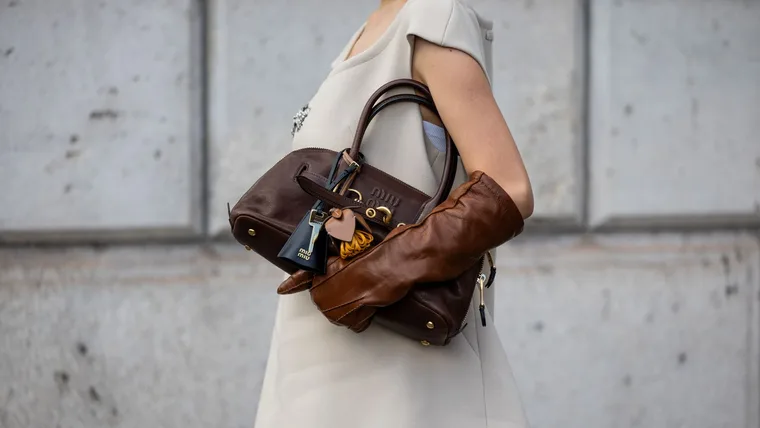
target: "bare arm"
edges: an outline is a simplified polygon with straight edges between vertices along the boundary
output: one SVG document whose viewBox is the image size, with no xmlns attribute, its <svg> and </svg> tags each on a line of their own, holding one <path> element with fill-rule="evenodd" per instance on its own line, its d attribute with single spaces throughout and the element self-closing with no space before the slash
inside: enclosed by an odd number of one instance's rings
<svg viewBox="0 0 760 428">
<path fill-rule="evenodd" d="M 532 189 L 528 175 L 516 144 L 495 100 L 487 78 L 477 61 L 464 52 L 439 46 L 418 38 L 415 43 L 415 50 L 413 62 L 414 78 L 428 85 L 444 124 L 455 141 L 465 167 L 468 172 L 479 170 L 493 178 L 511 197 L 525 219 L 532 214 L 534 205 Z"/>
</svg>

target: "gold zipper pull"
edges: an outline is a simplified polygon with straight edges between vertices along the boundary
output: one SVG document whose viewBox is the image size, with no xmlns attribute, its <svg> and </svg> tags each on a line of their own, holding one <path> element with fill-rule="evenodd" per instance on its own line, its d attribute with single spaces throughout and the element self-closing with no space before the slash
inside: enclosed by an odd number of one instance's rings
<svg viewBox="0 0 760 428">
<path fill-rule="evenodd" d="M 479 309 L 482 325 L 482 326 L 486 327 L 485 302 L 485 297 L 484 293 L 485 289 L 486 275 L 481 273 L 479 276 L 477 281 L 478 283 L 480 299 Z"/>
</svg>

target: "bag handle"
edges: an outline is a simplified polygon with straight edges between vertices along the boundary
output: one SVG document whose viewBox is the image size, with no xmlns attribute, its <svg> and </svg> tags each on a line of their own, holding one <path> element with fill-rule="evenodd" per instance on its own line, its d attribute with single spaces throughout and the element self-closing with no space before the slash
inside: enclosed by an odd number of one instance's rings
<svg viewBox="0 0 760 428">
<path fill-rule="evenodd" d="M 440 117 L 434 103 L 430 92 L 426 85 L 411 79 L 398 79 L 387 83 L 375 91 L 364 106 L 349 155 L 353 160 L 358 156 L 363 138 L 372 119 L 383 109 L 400 102 L 414 102 L 424 106 L 431 110 L 435 115 Z M 451 190 L 456 174 L 458 153 L 449 132 L 444 128 L 446 139 L 446 156 L 443 173 L 437 190 L 433 196 L 424 204 L 417 221 L 421 220 L 446 198 Z M 405 87 L 414 89 L 423 94 L 399 94 L 391 96 L 380 102 L 377 101 L 390 90 Z"/>
<path fill-rule="evenodd" d="M 385 84 L 376 90 L 369 98 L 364 107 L 360 116 L 358 125 L 349 154 L 353 158 L 357 155 L 360 150 L 361 143 L 367 128 L 371 120 L 371 114 L 375 105 L 381 97 L 391 90 L 402 87 L 407 87 L 412 88 L 422 93 L 424 97 L 432 100 L 432 96 L 426 85 L 411 79 L 396 79 Z"/>
</svg>

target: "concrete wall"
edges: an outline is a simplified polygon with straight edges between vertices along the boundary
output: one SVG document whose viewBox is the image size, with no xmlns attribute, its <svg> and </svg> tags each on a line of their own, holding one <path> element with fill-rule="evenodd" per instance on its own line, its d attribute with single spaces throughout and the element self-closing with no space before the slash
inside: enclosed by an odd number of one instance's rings
<svg viewBox="0 0 760 428">
<path fill-rule="evenodd" d="M 251 427 L 266 359 L 279 273 L 228 240 L 225 203 L 235 201 L 256 178 L 288 150 L 292 117 L 316 89 L 330 62 L 374 5 L 351 0 L 299 1 L 227 1 L 8 0 L 0 6 L 0 302 L 0 427 Z M 508 352 L 534 428 L 685 427 L 760 427 L 758 307 L 760 275 L 760 0 L 471 0 L 478 10 L 494 20 L 496 95 L 529 167 L 538 204 L 527 233 L 500 251 L 496 326 Z"/>
<path fill-rule="evenodd" d="M 200 179 L 202 129 L 201 86 L 201 63 L 200 12 L 198 3 L 190 0 L 161 2 L 141 1 L 126 5 L 121 1 L 64 0 L 53 2 L 42 0 L 12 0 L 0 5 L 1 82 L 0 87 L 0 182 L 5 184 L 0 196 L 0 234 L 3 240 L 31 239 L 45 241 L 60 238 L 106 239 L 115 236 L 136 239 L 159 236 L 188 236 L 199 232 Z"/>
</svg>

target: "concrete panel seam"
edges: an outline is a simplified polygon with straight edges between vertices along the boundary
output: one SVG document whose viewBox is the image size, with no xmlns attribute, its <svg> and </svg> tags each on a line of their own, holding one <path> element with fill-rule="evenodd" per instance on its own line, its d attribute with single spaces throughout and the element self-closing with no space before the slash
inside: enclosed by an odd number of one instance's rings
<svg viewBox="0 0 760 428">
<path fill-rule="evenodd" d="M 705 214 L 701 215 L 666 215 L 637 217 L 627 216 L 608 216 L 591 225 L 590 230 L 594 232 L 605 232 L 613 230 L 628 231 L 669 231 L 676 232 L 701 230 L 705 231 L 720 230 L 757 230 L 760 226 L 760 217 L 750 214 L 736 214 L 714 215 Z"/>
<path fill-rule="evenodd" d="M 209 65 L 210 57 L 209 52 L 210 46 L 209 27 L 209 21 L 211 2 L 207 0 L 196 0 L 196 5 L 199 15 L 199 57 L 199 69 L 201 85 L 200 93 L 201 111 L 199 117 L 199 123 L 201 135 L 200 144 L 200 154 L 201 158 L 199 172 L 201 183 L 199 192 L 200 199 L 194 208 L 200 211 L 201 233 L 208 240 L 210 225 L 209 201 L 210 197 L 210 168 L 209 164 L 210 142 L 209 126 L 210 118 L 210 89 Z"/>
<path fill-rule="evenodd" d="M 579 145 L 580 189 L 580 226 L 585 230 L 589 229 L 590 221 L 589 217 L 590 213 L 590 155 L 591 147 L 590 143 L 591 115 L 590 109 L 591 61 L 591 31 L 592 25 L 591 0 L 579 0 L 580 15 L 579 20 L 581 26 L 580 35 L 581 40 L 576 44 L 581 50 L 580 72 L 581 78 L 580 99 L 581 109 L 580 113 L 581 119 L 579 136 L 580 140 Z"/>
</svg>

